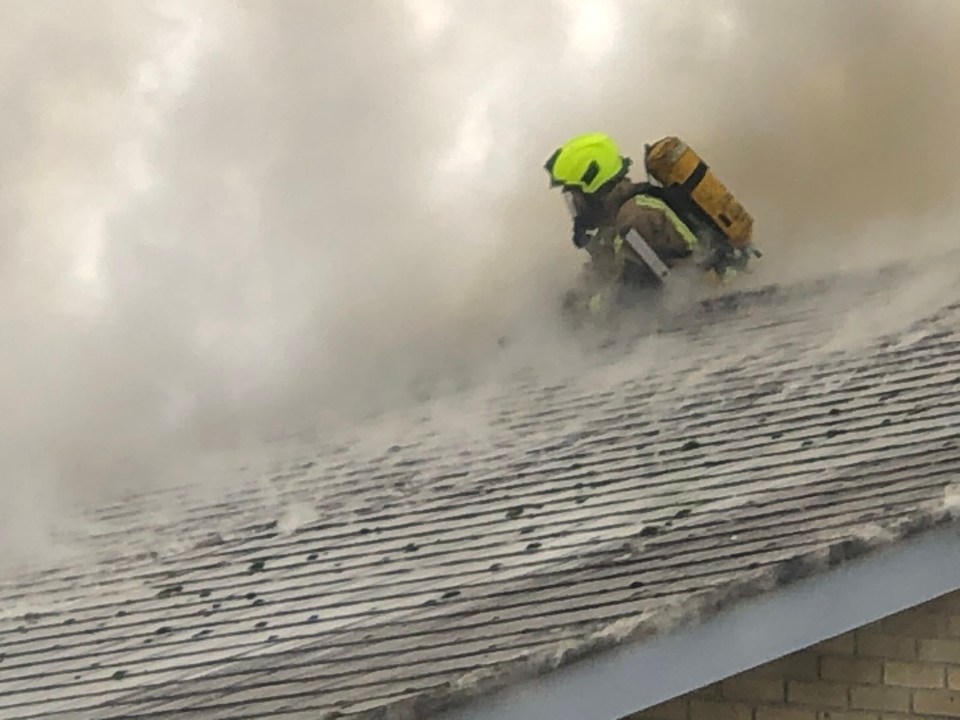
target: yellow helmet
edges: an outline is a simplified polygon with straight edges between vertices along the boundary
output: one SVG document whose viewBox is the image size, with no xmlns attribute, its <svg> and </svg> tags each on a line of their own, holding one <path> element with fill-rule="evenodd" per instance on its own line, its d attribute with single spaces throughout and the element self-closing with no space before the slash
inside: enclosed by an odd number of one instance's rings
<svg viewBox="0 0 960 720">
<path fill-rule="evenodd" d="M 629 160 L 621 156 L 617 147 L 610 137 L 601 133 L 589 133 L 573 138 L 556 150 L 547 161 L 544 166 L 550 175 L 552 185 L 579 189 L 588 194 L 592 194 L 609 182 L 624 176 L 629 165 Z"/>
</svg>

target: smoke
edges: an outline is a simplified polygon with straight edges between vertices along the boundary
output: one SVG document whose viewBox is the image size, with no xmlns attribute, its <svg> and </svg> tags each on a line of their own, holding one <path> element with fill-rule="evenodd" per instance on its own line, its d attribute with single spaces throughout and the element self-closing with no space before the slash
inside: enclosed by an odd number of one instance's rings
<svg viewBox="0 0 960 720">
<path fill-rule="evenodd" d="M 187 459 L 202 448 L 252 444 L 272 430 L 353 417 L 409 399 L 412 389 L 454 386 L 524 360 L 562 364 L 571 349 L 556 328 L 556 300 L 584 260 L 570 243 L 562 203 L 548 188 L 541 163 L 568 135 L 594 129 L 610 132 L 637 161 L 645 143 L 672 133 L 687 139 L 754 213 L 768 280 L 884 254 L 927 252 L 952 241 L 960 110 L 959 6 L 951 0 L 651 2 L 546 0 L 465 2 L 418 0 L 366 3 L 80 0 L 67 4 L 38 0 L 4 5 L 0 25 L 0 82 L 4 111 L 0 126 L 0 287 L 4 476 L 11 539 L 53 503 L 169 478 L 188 482 Z M 508 352 L 497 344 L 503 334 L 516 340 Z"/>
</svg>

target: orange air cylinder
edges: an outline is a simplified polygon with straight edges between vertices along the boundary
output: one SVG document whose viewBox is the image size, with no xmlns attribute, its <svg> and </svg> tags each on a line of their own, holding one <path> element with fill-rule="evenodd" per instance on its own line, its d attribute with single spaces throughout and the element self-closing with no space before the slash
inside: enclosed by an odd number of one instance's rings
<svg viewBox="0 0 960 720">
<path fill-rule="evenodd" d="M 648 174 L 665 187 L 680 187 L 692 201 L 727 238 L 734 247 L 741 248 L 751 244 L 753 220 L 751 216 L 719 180 L 705 163 L 685 142 L 675 137 L 665 137 L 646 149 L 645 163 Z"/>
</svg>

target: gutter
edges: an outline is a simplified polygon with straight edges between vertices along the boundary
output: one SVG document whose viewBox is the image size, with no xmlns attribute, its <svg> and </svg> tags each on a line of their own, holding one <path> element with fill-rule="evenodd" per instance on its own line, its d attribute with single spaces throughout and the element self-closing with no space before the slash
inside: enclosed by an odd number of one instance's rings
<svg viewBox="0 0 960 720">
<path fill-rule="evenodd" d="M 827 572 L 821 573 L 739 604 L 695 626 L 678 629 L 652 639 L 589 658 L 435 716 L 430 720 L 617 720 L 647 708 L 951 592 L 960 588 L 960 528 L 950 526 L 921 534 Z"/>
</svg>

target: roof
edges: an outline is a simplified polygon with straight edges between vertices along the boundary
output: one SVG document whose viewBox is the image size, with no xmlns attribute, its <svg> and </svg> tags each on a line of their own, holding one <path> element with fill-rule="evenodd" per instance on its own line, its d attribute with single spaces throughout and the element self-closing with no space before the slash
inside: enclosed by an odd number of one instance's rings
<svg viewBox="0 0 960 720">
<path fill-rule="evenodd" d="M 147 493 L 98 509 L 85 544 L 89 555 L 5 579 L 0 586 L 0 714 L 5 718 L 70 717 L 311 718 L 416 718 L 616 647 L 633 646 L 687 620 L 707 617 L 745 597 L 757 596 L 953 519 L 960 454 L 960 273 L 942 264 L 934 277 L 899 271 L 749 294 L 709 303 L 671 328 L 600 353 L 592 364 L 519 373 L 508 381 L 391 413 L 368 425 L 288 444 L 283 468 L 271 473 L 249 465 L 245 482 L 202 494 Z"/>
</svg>

